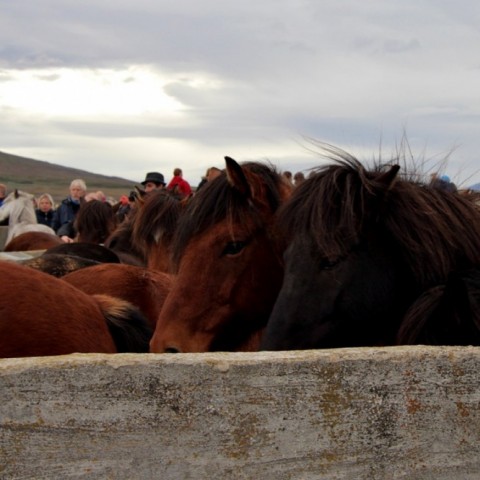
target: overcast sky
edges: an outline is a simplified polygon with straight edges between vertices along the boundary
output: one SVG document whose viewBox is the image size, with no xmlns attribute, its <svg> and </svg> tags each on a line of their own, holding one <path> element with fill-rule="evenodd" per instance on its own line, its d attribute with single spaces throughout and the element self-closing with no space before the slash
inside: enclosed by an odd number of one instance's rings
<svg viewBox="0 0 480 480">
<path fill-rule="evenodd" d="M 460 2 L 440 0 L 365 1 L 317 0 L 93 0 L 0 0 L 0 151 L 11 153 L 103 174 L 120 176 L 140 183 L 148 171 L 161 171 L 169 180 L 175 167 L 183 168 L 185 178 L 196 186 L 208 165 L 223 167 L 225 154 L 239 160 L 269 160 L 281 170 L 304 170 L 322 163 L 307 139 L 311 138 L 336 145 L 366 161 L 380 152 L 389 159 L 406 134 L 413 155 L 437 162 L 451 153 L 445 172 L 460 184 L 480 182 L 480 2 L 472 0 Z"/>
</svg>

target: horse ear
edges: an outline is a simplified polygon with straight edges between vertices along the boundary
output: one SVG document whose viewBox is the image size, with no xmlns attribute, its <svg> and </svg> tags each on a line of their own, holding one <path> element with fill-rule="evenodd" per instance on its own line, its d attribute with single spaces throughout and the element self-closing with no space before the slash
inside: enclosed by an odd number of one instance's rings
<svg viewBox="0 0 480 480">
<path fill-rule="evenodd" d="M 19 192 L 18 189 L 15 189 L 14 192 L 14 198 L 17 199 L 18 199 L 20 195 L 19 196 Z"/>
<path fill-rule="evenodd" d="M 390 190 L 393 186 L 396 180 L 397 174 L 400 169 L 400 167 L 397 163 L 390 168 L 387 172 L 383 173 L 377 177 L 376 182 L 380 183 L 384 185 L 386 190 Z"/>
<path fill-rule="evenodd" d="M 134 187 L 137 193 L 137 194 L 135 198 L 135 204 L 141 206 L 143 206 L 145 199 L 146 192 L 135 185 L 135 187 Z"/>
<path fill-rule="evenodd" d="M 251 197 L 251 189 L 243 170 L 239 164 L 233 159 L 231 157 L 225 156 L 226 166 L 226 170 L 227 180 L 230 185 L 237 190 L 244 196 Z"/>
</svg>

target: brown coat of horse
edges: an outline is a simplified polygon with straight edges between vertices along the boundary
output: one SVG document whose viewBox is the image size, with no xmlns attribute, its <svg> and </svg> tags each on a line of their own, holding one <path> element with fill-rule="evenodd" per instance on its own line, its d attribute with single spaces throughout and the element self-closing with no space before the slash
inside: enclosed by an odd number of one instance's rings
<svg viewBox="0 0 480 480">
<path fill-rule="evenodd" d="M 127 302 L 104 295 L 89 295 L 62 280 L 42 272 L 8 261 L 0 261 L 0 274 L 3 279 L 3 284 L 0 293 L 0 358 L 57 355 L 68 354 L 76 352 L 91 353 L 141 352 L 148 350 L 148 341 L 151 335 L 151 330 L 138 310 Z"/>
<path fill-rule="evenodd" d="M 54 246 L 62 244 L 63 242 L 60 238 L 53 234 L 36 231 L 31 231 L 20 234 L 9 241 L 7 245 L 5 246 L 4 251 L 8 252 L 19 251 L 24 251 L 45 250 Z"/>
<path fill-rule="evenodd" d="M 161 308 L 171 287 L 172 280 L 170 275 L 162 272 L 157 272 L 136 266 L 123 264 L 103 264 L 77 270 L 62 277 L 63 280 L 88 294 L 104 294 L 120 298 L 129 302 L 138 307 L 148 321 L 150 325 L 154 330 Z"/>
</svg>

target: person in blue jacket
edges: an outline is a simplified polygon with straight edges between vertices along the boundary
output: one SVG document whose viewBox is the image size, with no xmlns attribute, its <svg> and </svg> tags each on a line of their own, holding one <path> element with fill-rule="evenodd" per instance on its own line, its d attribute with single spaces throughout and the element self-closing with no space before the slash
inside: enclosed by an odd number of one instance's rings
<svg viewBox="0 0 480 480">
<path fill-rule="evenodd" d="M 76 235 L 74 227 L 74 220 L 86 193 L 87 188 L 85 182 L 80 179 L 76 179 L 71 182 L 68 197 L 63 200 L 55 211 L 52 226 L 57 235 L 61 237 L 64 242 L 72 242 Z"/>
</svg>

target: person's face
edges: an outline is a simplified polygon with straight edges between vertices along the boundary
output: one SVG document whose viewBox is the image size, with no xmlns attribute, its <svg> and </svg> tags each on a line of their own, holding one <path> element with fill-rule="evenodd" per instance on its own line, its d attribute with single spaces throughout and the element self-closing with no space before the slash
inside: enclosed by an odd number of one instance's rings
<svg viewBox="0 0 480 480">
<path fill-rule="evenodd" d="M 72 199 L 77 200 L 84 196 L 85 192 L 83 189 L 77 186 L 74 186 L 70 188 L 70 195 Z"/>
<path fill-rule="evenodd" d="M 39 208 L 42 212 L 47 212 L 51 210 L 52 206 L 52 205 L 48 199 L 49 198 L 42 198 L 39 202 L 38 206 Z"/>
<path fill-rule="evenodd" d="M 156 189 L 159 189 L 163 188 L 163 185 L 161 184 L 157 186 L 155 183 L 151 182 L 147 182 L 145 185 L 145 192 L 149 192 Z"/>
</svg>

